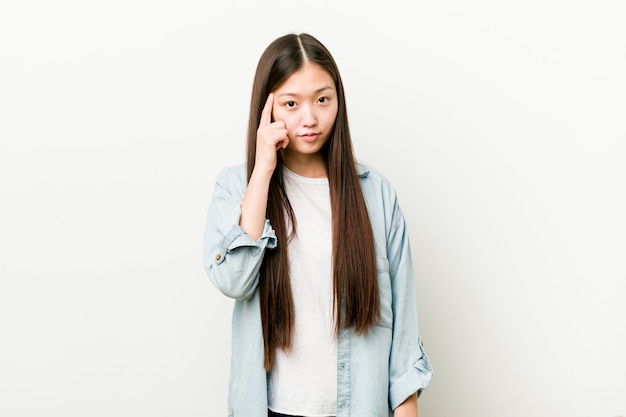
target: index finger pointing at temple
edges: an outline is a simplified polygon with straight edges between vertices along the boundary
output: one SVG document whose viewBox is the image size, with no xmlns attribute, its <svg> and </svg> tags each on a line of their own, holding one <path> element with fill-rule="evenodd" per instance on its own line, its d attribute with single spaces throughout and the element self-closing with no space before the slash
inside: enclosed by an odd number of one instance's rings
<svg viewBox="0 0 626 417">
<path fill-rule="evenodd" d="M 260 126 L 267 126 L 271 124 L 271 117 L 273 105 L 273 95 L 274 94 L 270 93 L 267 99 L 261 114 L 260 122 Z"/>
</svg>

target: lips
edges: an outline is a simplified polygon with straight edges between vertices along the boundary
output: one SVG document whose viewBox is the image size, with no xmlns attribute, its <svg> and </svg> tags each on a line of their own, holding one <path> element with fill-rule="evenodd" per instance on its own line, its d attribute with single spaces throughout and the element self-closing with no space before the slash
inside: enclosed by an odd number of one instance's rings
<svg viewBox="0 0 626 417">
<path fill-rule="evenodd" d="M 312 142 L 316 140 L 319 136 L 319 134 L 317 133 L 307 133 L 305 134 L 299 135 L 304 141 L 308 142 Z"/>
</svg>

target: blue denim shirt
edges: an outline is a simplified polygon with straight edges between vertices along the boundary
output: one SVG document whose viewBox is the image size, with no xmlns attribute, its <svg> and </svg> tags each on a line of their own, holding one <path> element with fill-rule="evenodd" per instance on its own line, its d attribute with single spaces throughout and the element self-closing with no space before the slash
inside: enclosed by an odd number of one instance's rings
<svg viewBox="0 0 626 417">
<path fill-rule="evenodd" d="M 341 330 L 337 340 L 337 417 L 387 417 L 393 415 L 393 410 L 412 394 L 427 388 L 433 371 L 430 362 L 423 349 L 419 335 L 413 272 L 408 232 L 394 189 L 382 175 L 361 164 L 357 164 L 362 188 L 374 234 L 382 321 L 365 335 L 358 335 L 351 329 Z M 257 287 L 261 262 L 266 248 L 272 248 L 279 244 L 269 220 L 265 221 L 263 233 L 257 241 L 253 241 L 239 225 L 241 204 L 247 185 L 245 165 L 225 168 L 218 176 L 207 216 L 204 244 L 204 264 L 211 282 L 224 294 L 235 299 L 232 321 L 232 346 L 228 408 L 228 417 L 267 417 L 267 386 L 268 376 L 263 366 L 264 353 L 259 301 Z"/>
</svg>

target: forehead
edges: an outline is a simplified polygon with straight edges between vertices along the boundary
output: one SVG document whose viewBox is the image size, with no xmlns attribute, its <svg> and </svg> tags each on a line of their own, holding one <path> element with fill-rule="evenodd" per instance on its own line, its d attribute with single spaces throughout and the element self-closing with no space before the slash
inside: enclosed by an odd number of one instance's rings
<svg viewBox="0 0 626 417">
<path fill-rule="evenodd" d="M 332 77 L 327 71 L 317 64 L 307 63 L 301 68 L 289 76 L 276 90 L 277 95 L 285 94 L 300 95 L 316 93 L 322 89 L 335 91 L 335 85 Z"/>
</svg>

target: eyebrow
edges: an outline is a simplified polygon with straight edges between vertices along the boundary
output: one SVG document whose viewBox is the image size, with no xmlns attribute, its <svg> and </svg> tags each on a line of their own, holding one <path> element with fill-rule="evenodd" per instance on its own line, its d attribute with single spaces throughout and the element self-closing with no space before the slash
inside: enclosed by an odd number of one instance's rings
<svg viewBox="0 0 626 417">
<path fill-rule="evenodd" d="M 324 86 L 314 91 L 314 94 L 318 94 L 326 90 L 334 90 L 334 88 L 330 86 Z M 300 95 L 296 93 L 285 92 L 277 96 L 278 97 L 287 96 L 300 97 Z"/>
</svg>

